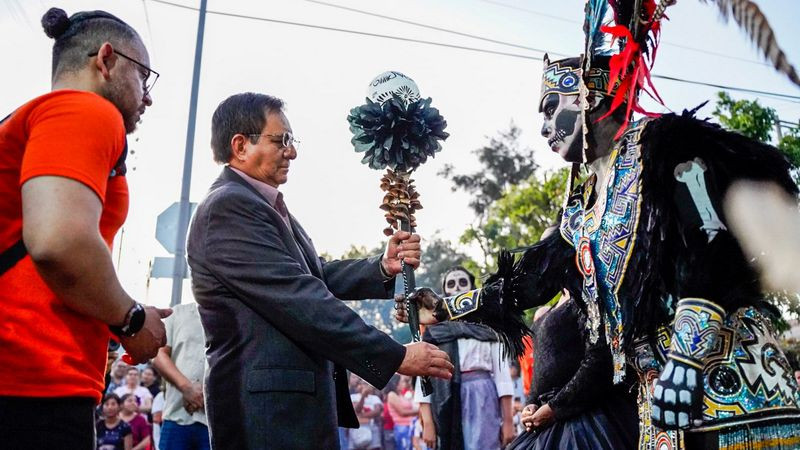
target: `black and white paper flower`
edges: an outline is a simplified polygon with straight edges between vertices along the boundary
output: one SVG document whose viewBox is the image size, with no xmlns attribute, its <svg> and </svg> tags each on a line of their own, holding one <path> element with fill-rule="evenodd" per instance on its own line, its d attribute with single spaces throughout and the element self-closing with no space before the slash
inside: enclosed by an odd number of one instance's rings
<svg viewBox="0 0 800 450">
<path fill-rule="evenodd" d="M 381 104 L 366 98 L 367 103 L 351 109 L 348 119 L 353 137 L 351 141 L 357 153 L 365 153 L 361 162 L 374 169 L 381 170 L 387 168 L 397 171 L 411 171 L 441 150 L 441 142 L 450 135 L 444 131 L 447 124 L 436 108 L 430 107 L 431 98 L 421 99 L 407 103 L 399 96 L 395 94 Z"/>
</svg>

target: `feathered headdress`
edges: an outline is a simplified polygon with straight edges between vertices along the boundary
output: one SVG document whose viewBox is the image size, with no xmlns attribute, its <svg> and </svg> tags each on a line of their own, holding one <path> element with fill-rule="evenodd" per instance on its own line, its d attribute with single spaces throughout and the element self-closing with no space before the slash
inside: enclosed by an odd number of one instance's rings
<svg viewBox="0 0 800 450">
<path fill-rule="evenodd" d="M 617 51 L 611 56 L 610 65 L 609 95 L 612 87 L 618 86 L 607 116 L 626 104 L 625 122 L 617 135 L 623 132 L 633 112 L 649 116 L 656 115 L 643 109 L 639 103 L 639 92 L 644 91 L 658 102 L 663 103 L 651 80 L 650 73 L 655 60 L 661 31 L 661 21 L 666 17 L 665 12 L 668 7 L 674 5 L 677 0 L 586 0 L 584 30 L 586 36 L 585 45 L 585 55 L 608 55 L 616 45 Z M 794 83 L 800 87 L 800 78 L 777 42 L 774 31 L 757 5 L 752 0 L 699 0 L 704 3 L 714 3 L 724 19 L 732 17 L 756 45 L 758 49 L 780 73 L 784 74 Z M 593 59 L 588 57 L 584 59 L 583 74 L 588 73 Z M 587 89 L 582 91 L 582 101 L 586 101 Z M 607 44 L 611 37 L 611 49 Z"/>
</svg>

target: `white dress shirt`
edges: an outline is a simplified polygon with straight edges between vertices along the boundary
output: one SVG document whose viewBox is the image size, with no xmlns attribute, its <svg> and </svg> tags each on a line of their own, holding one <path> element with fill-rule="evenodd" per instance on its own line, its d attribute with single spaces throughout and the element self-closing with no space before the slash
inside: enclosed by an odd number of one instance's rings
<svg viewBox="0 0 800 450">
<path fill-rule="evenodd" d="M 510 365 L 507 358 L 502 357 L 500 342 L 490 342 L 467 338 L 457 339 L 460 372 L 479 371 L 489 372 L 492 377 L 498 392 L 498 398 L 506 396 L 512 396 L 514 392 L 513 385 L 510 374 Z M 422 396 L 421 383 L 417 382 L 415 389 L 415 401 L 421 403 L 431 403 L 430 396 Z"/>
</svg>

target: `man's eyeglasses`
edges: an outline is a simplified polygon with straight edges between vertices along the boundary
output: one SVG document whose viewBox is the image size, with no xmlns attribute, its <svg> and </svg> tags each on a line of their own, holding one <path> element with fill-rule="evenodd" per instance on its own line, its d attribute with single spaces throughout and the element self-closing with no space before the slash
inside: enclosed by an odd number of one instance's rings
<svg viewBox="0 0 800 450">
<path fill-rule="evenodd" d="M 281 134 L 249 134 L 249 136 L 254 138 L 263 136 L 273 138 L 280 138 L 280 140 L 276 139 L 271 139 L 272 143 L 281 144 L 281 150 L 286 149 L 292 146 L 296 149 L 299 145 L 300 141 L 296 139 L 291 132 L 285 132 Z"/>
<path fill-rule="evenodd" d="M 130 57 L 115 49 L 112 51 L 119 56 L 132 62 L 140 67 L 143 80 L 143 87 L 144 91 L 143 95 L 148 95 L 151 91 L 153 87 L 160 75 L 159 73 L 145 65 L 135 59 Z M 88 54 L 87 56 L 92 57 L 98 56 L 99 52 L 97 51 Z"/>
</svg>

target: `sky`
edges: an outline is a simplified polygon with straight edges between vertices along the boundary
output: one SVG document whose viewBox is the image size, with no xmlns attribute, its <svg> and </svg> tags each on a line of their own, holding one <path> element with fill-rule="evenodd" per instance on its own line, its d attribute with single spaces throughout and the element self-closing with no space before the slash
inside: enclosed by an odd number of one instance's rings
<svg viewBox="0 0 800 450">
<path fill-rule="evenodd" d="M 472 152 L 513 122 L 522 129 L 521 142 L 535 150 L 536 161 L 547 171 L 564 165 L 538 133 L 543 121 L 537 112 L 542 52 L 509 46 L 358 13 L 312 1 L 208 0 L 208 11 L 228 13 L 207 15 L 199 91 L 190 200 L 198 203 L 222 168 L 211 161 L 210 118 L 217 105 L 229 95 L 247 91 L 267 93 L 283 98 L 293 130 L 302 143 L 282 191 L 289 209 L 309 232 L 318 251 L 338 256 L 354 244 L 371 248 L 383 240 L 384 214 L 377 208 L 382 197 L 378 186 L 381 173 L 362 165 L 351 144 L 346 116 L 351 108 L 364 103 L 367 83 L 378 74 L 391 69 L 409 75 L 446 119 L 450 136 L 440 154 L 418 169 L 414 177 L 425 208 L 416 215 L 423 240 L 436 235 L 455 241 L 474 219 L 465 194 L 451 191 L 451 182 L 436 175 L 444 164 L 453 164 L 457 173 L 470 173 L 480 168 Z M 156 216 L 180 197 L 198 14 L 199 0 L 174 0 L 177 6 L 151 0 L 80 1 L 0 0 L 0 50 L 6 63 L 1 73 L 0 115 L 4 115 L 29 100 L 50 91 L 51 40 L 41 31 L 40 18 L 49 7 L 57 6 L 70 13 L 101 8 L 127 21 L 141 34 L 149 50 L 152 67 L 162 74 L 153 92 L 154 103 L 129 141 L 128 180 L 132 196 L 128 220 L 116 243 L 114 257 L 123 286 L 137 300 L 162 307 L 170 303 L 171 279 L 148 279 L 148 268 L 154 257 L 170 256 L 155 239 Z M 382 0 L 324 0 L 331 4 L 551 52 L 553 58 L 581 53 L 582 0 Z M 765 65 L 735 24 L 722 22 L 716 9 L 697 0 L 683 0 L 668 10 L 654 74 L 798 96 L 800 89 Z M 791 63 L 800 64 L 800 35 L 796 32 L 800 3 L 794 0 L 761 0 L 761 5 Z M 644 103 L 655 112 L 680 111 L 714 99 L 717 88 L 655 80 L 666 106 Z M 775 108 L 781 119 L 796 122 L 800 119 L 800 101 L 732 91 L 733 98 L 758 99 L 762 105 Z M 297 23 L 490 50 L 504 55 L 301 26 Z M 183 302 L 192 301 L 188 282 L 184 281 Z M 714 106 L 706 106 L 699 115 L 710 116 Z M 247 19 L 231 15 L 255 16 L 273 21 Z"/>
</svg>

